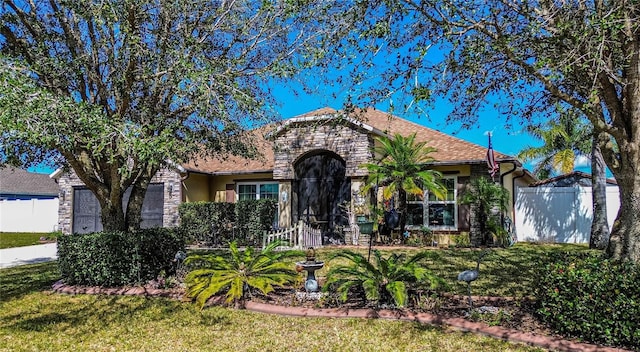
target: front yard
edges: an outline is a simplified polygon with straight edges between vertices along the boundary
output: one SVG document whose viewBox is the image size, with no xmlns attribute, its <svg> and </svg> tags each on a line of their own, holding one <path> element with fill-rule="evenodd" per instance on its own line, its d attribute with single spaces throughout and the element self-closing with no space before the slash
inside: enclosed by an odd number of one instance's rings
<svg viewBox="0 0 640 352">
<path fill-rule="evenodd" d="M 49 291 L 50 285 L 60 277 L 55 262 L 0 270 L 0 298 L 0 350 L 21 351 L 47 350 L 52 351 L 74 350 L 161 351 L 189 350 L 244 351 L 341 351 L 346 350 L 365 351 L 430 351 L 539 351 L 540 349 L 508 343 L 496 339 L 413 323 L 383 320 L 304 318 L 276 316 L 219 307 L 208 307 L 200 312 L 194 304 L 157 298 L 82 295 L 72 296 L 54 294 Z M 512 249 L 494 251 L 481 263 L 481 277 L 473 285 L 473 295 L 494 295 L 525 296 L 532 283 L 529 277 L 534 257 L 547 252 L 567 248 L 563 246 L 519 245 Z M 478 251 L 466 250 L 437 250 L 428 266 L 451 284 L 452 293 L 466 294 L 466 286 L 454 281 L 459 271 L 474 267 Z M 318 250 L 319 261 L 337 248 Z M 320 278 L 324 275 L 326 268 L 317 273 Z M 585 247 L 574 247 L 579 251 Z"/>
<path fill-rule="evenodd" d="M 12 233 L 0 232 L 0 249 L 9 248 L 20 247 L 40 244 L 39 240 L 41 237 L 54 238 L 55 234 L 49 233 Z"/>
<path fill-rule="evenodd" d="M 65 296 L 46 292 L 46 287 L 58 277 L 55 263 L 0 270 L 0 280 L 3 284 L 0 294 L 3 298 L 0 308 L 0 350 L 19 351 L 33 351 L 37 350 L 60 351 L 72 350 L 159 351 L 191 350 L 226 351 L 241 350 L 245 351 L 350 350 L 386 351 L 391 350 L 445 350 L 476 351 L 481 350 L 534 351 L 538 349 L 509 344 L 498 340 L 467 334 L 448 332 L 438 328 L 394 321 L 346 319 L 319 319 L 282 317 L 216 307 L 198 311 L 192 304 L 162 299 L 148 299 L 137 297 L 103 296 Z"/>
</svg>

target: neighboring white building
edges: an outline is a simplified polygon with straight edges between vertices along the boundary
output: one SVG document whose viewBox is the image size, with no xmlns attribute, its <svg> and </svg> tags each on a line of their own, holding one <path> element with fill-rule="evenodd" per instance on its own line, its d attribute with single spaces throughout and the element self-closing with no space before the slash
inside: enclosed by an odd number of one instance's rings
<svg viewBox="0 0 640 352">
<path fill-rule="evenodd" d="M 532 242 L 577 243 L 589 243 L 593 213 L 591 175 L 580 171 L 576 171 L 571 173 L 541 181 L 526 187 L 517 188 L 515 223 L 516 234 L 519 241 Z M 607 203 L 607 217 L 610 228 L 612 226 L 620 206 L 619 190 L 616 181 L 608 178 L 606 195 Z"/>
<path fill-rule="evenodd" d="M 46 174 L 33 173 L 20 169 L 5 167 L 0 169 L 0 232 L 32 232 L 45 233 L 56 231 L 58 227 L 58 200 L 59 188 L 55 181 Z"/>
</svg>

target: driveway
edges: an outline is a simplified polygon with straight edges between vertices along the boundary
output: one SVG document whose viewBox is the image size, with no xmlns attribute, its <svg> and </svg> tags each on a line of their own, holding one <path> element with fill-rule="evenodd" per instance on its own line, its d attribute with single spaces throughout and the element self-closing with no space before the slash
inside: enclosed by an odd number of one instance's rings
<svg viewBox="0 0 640 352">
<path fill-rule="evenodd" d="M 57 243 L 49 243 L 38 245 L 2 249 L 0 249 L 0 268 L 7 268 L 22 265 L 32 264 L 52 261 L 57 259 Z"/>
</svg>

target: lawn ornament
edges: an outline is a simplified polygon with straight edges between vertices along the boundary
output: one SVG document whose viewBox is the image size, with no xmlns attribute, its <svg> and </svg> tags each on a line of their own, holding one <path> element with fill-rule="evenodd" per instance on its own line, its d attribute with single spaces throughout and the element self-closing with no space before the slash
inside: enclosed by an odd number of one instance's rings
<svg viewBox="0 0 640 352">
<path fill-rule="evenodd" d="M 479 276 L 479 266 L 482 259 L 489 251 L 483 251 L 479 256 L 477 260 L 477 264 L 475 270 L 466 270 L 462 272 L 458 275 L 458 281 L 463 281 L 467 283 L 468 287 L 468 298 L 470 310 L 474 307 L 473 306 L 471 295 L 471 282 L 476 280 Z"/>
</svg>

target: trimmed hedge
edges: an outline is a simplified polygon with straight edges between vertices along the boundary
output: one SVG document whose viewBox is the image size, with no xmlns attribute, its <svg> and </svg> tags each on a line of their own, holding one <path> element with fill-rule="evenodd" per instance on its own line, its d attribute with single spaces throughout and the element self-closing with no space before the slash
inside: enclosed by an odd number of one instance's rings
<svg viewBox="0 0 640 352">
<path fill-rule="evenodd" d="M 276 199 L 260 199 L 258 200 L 244 200 L 237 202 L 235 210 L 237 223 L 236 224 L 242 235 L 238 242 L 247 245 L 257 246 L 262 244 L 262 239 L 264 231 L 270 230 L 273 226 L 278 204 Z"/>
<path fill-rule="evenodd" d="M 215 245 L 231 241 L 233 236 L 233 225 L 235 221 L 235 204 L 230 203 L 196 202 L 194 203 L 183 203 L 179 205 L 180 225 L 179 230 L 187 242 L 201 242 L 208 245 Z"/>
<path fill-rule="evenodd" d="M 640 265 L 627 262 L 620 263 L 605 259 L 598 253 L 585 252 L 581 253 L 560 253 L 552 254 L 539 265 L 536 280 L 538 284 L 534 291 L 537 302 L 537 312 L 542 320 L 562 335 L 579 338 L 586 341 L 614 346 L 619 346 L 635 350 L 640 348 Z"/>
<path fill-rule="evenodd" d="M 141 284 L 157 277 L 161 271 L 169 272 L 173 270 L 173 260 L 177 251 L 185 249 L 184 242 L 172 229 L 158 228 L 151 228 L 132 233 L 118 232 L 104 232 L 84 234 L 65 235 L 58 238 L 58 264 L 62 278 L 66 284 L 110 287 L 128 285 Z"/>
<path fill-rule="evenodd" d="M 258 200 L 243 200 L 236 203 L 220 203 L 206 202 L 184 203 L 179 206 L 180 222 L 180 232 L 188 242 L 201 242 L 207 245 L 221 246 L 235 240 L 241 246 L 256 246 L 261 245 L 263 232 L 272 228 L 277 210 L 277 200 L 271 199 L 262 199 Z"/>
</svg>

